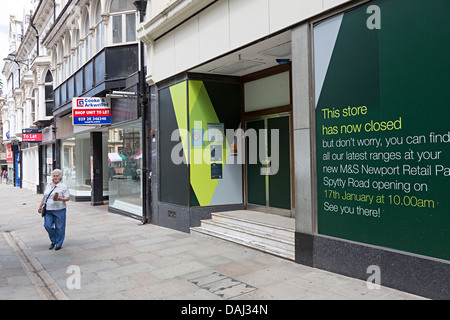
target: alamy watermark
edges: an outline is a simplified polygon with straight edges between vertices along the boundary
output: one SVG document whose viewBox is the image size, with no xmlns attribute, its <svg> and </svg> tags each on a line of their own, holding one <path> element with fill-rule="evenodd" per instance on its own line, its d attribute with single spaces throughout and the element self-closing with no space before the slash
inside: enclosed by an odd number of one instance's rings
<svg viewBox="0 0 450 320">
<path fill-rule="evenodd" d="M 376 290 L 381 289 L 381 268 L 376 265 L 372 265 L 367 268 L 367 269 L 366 273 L 371 275 L 367 278 L 366 284 L 368 289 L 371 290 Z"/>
<path fill-rule="evenodd" d="M 195 121 L 193 131 L 181 129 L 174 130 L 171 136 L 171 141 L 179 143 L 173 147 L 171 154 L 171 160 L 175 165 L 188 164 L 210 164 L 214 162 L 212 154 L 216 150 L 211 147 L 216 146 L 218 142 L 223 144 L 225 138 L 230 147 L 231 155 L 226 158 L 225 164 L 246 164 L 246 159 L 248 159 L 248 164 L 261 164 L 260 174 L 265 176 L 277 174 L 279 170 L 280 134 L 278 129 L 262 129 L 256 130 L 251 128 L 246 130 L 240 129 L 235 130 L 231 129 L 227 129 L 225 135 L 221 130 L 215 129 L 210 129 L 203 131 L 201 121 Z M 206 143 L 211 141 L 213 136 L 215 141 L 208 146 L 203 147 Z M 248 139 L 246 151 L 243 147 L 245 139 Z M 195 146 L 202 146 L 198 148 Z"/>
<path fill-rule="evenodd" d="M 381 28 L 381 10 L 379 6 L 375 5 L 370 5 L 367 9 L 366 13 L 371 15 L 370 16 L 367 20 L 366 24 L 368 29 L 371 30 L 375 29 L 380 30 Z"/>
<path fill-rule="evenodd" d="M 76 265 L 72 265 L 67 268 L 67 269 L 66 273 L 71 275 L 67 278 L 66 285 L 69 290 L 75 290 L 73 289 L 80 290 L 81 288 L 81 268 Z"/>
</svg>

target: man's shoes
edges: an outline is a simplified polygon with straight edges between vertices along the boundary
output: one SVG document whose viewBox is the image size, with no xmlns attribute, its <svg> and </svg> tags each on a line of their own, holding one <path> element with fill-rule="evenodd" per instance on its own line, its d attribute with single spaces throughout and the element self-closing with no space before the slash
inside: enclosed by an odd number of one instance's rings
<svg viewBox="0 0 450 320">
<path fill-rule="evenodd" d="M 55 247 L 55 243 L 51 243 L 50 247 L 49 245 L 49 250 L 51 250 Z"/>
<path fill-rule="evenodd" d="M 60 247 L 56 247 L 55 250 L 56 251 L 60 250 L 62 248 Z"/>
</svg>

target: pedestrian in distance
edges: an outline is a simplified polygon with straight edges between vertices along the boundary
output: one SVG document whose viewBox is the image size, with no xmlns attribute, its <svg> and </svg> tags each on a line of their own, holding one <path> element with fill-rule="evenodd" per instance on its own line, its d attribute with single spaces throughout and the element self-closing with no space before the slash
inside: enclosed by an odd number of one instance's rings
<svg viewBox="0 0 450 320">
<path fill-rule="evenodd" d="M 49 250 L 55 248 L 55 251 L 60 250 L 65 239 L 66 219 L 66 203 L 70 198 L 70 194 L 66 185 L 61 182 L 62 178 L 62 171 L 58 169 L 52 170 L 52 183 L 47 184 L 44 195 L 39 207 L 38 212 L 42 214 L 43 207 L 45 203 L 44 226 L 49 236 L 51 242 Z"/>
</svg>

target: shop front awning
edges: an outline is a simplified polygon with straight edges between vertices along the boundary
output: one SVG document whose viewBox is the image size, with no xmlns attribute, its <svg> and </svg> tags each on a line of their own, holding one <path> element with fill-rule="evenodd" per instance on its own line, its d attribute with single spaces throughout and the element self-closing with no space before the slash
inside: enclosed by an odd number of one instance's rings
<svg viewBox="0 0 450 320">
<path fill-rule="evenodd" d="M 132 159 L 138 160 L 136 159 L 141 159 L 142 157 L 142 151 L 140 151 L 132 157 L 134 158 Z"/>
<path fill-rule="evenodd" d="M 123 155 L 119 153 L 108 153 L 108 161 L 111 162 L 121 162 L 126 159 L 126 156 Z"/>
</svg>

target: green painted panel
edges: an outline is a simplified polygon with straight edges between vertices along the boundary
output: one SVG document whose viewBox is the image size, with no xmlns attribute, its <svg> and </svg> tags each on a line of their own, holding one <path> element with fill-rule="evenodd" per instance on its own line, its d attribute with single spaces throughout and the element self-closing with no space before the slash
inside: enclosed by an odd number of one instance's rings
<svg viewBox="0 0 450 320">
<path fill-rule="evenodd" d="M 272 118 L 268 119 L 268 132 L 270 133 L 274 130 L 278 130 L 279 134 L 279 141 L 277 142 L 279 146 L 278 159 L 279 157 L 278 166 L 278 170 L 276 174 L 269 176 L 269 207 L 291 210 L 291 166 L 290 143 L 290 131 L 289 133 L 290 124 L 289 117 L 281 117 L 279 118 Z M 275 142 L 271 139 L 275 136 L 271 134 L 269 138 L 268 150 L 272 150 L 272 144 Z M 270 158 L 275 155 L 269 154 Z"/>
<path fill-rule="evenodd" d="M 246 144 L 246 150 L 247 159 L 246 157 L 247 171 L 247 185 L 248 203 L 251 204 L 266 206 L 266 181 L 265 183 L 266 176 L 261 175 L 261 169 L 262 165 L 259 159 L 259 131 L 265 129 L 264 119 L 263 120 L 255 121 L 247 122 L 247 131 L 253 129 L 256 131 L 258 138 L 256 143 L 252 141 L 248 141 Z M 252 143 L 256 144 L 257 155 L 257 161 L 255 162 L 250 160 L 249 154 L 250 154 L 249 150 L 251 142 Z"/>
<path fill-rule="evenodd" d="M 450 46 L 450 2 L 446 0 L 433 0 L 425 2 L 417 0 L 380 0 L 367 3 L 353 10 L 344 13 L 330 61 L 316 59 L 315 64 L 329 64 L 317 105 L 316 114 L 318 209 L 318 233 L 443 259 L 450 260 L 450 202 L 447 192 L 450 179 L 450 130 L 448 102 L 450 97 L 450 65 L 448 61 Z M 373 19 L 379 19 L 381 29 L 368 29 L 367 21 Z M 315 26 L 316 36 L 326 24 L 322 23 Z"/>
</svg>

